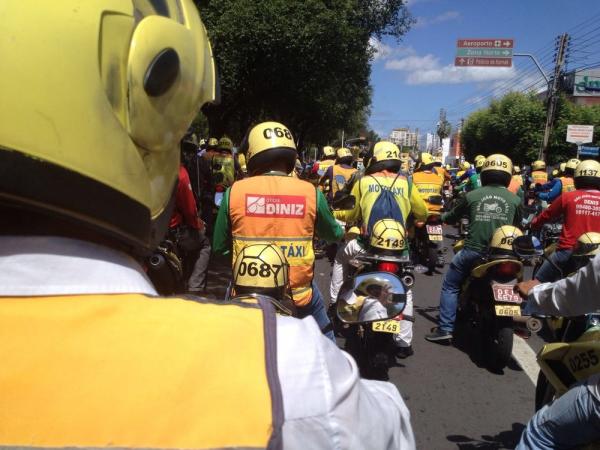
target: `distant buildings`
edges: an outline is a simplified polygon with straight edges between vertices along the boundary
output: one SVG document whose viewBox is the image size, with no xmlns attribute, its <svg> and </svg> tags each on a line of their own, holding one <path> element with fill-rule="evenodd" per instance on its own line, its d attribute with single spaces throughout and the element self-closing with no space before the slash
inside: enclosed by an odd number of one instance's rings
<svg viewBox="0 0 600 450">
<path fill-rule="evenodd" d="M 418 129 L 414 132 L 411 131 L 410 128 L 397 128 L 393 129 L 389 137 L 389 140 L 400 147 L 412 147 L 414 148 L 418 146 L 419 134 Z"/>
<path fill-rule="evenodd" d="M 431 153 L 435 153 L 442 147 L 439 137 L 436 133 L 427 133 L 426 136 L 426 141 L 425 148 L 427 152 Z"/>
</svg>

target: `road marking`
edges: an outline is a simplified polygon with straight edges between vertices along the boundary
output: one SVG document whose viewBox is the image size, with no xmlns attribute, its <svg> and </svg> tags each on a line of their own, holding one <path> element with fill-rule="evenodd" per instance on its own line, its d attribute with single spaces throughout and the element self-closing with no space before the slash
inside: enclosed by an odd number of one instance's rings
<svg viewBox="0 0 600 450">
<path fill-rule="evenodd" d="M 536 354 L 524 339 L 517 335 L 514 335 L 513 344 L 513 350 L 512 355 L 516 361 L 534 385 L 536 385 L 538 376 L 539 368 L 537 363 Z"/>
</svg>

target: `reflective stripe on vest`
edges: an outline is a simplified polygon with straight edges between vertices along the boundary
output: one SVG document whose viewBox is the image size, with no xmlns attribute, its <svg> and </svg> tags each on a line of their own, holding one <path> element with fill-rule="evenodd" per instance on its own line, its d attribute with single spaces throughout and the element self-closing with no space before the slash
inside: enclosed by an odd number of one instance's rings
<svg viewBox="0 0 600 450">
<path fill-rule="evenodd" d="M 538 184 L 543 184 L 547 183 L 548 179 L 548 174 L 544 171 L 533 171 L 531 175 L 532 177 L 533 183 Z"/>
<path fill-rule="evenodd" d="M 575 190 L 574 179 L 570 177 L 560 177 L 560 179 L 562 187 L 562 193 L 574 191 Z"/>
<path fill-rule="evenodd" d="M 333 196 L 335 193 L 342 189 L 349 180 L 351 178 L 352 174 L 356 172 L 356 169 L 352 168 L 345 168 L 338 164 L 333 165 L 333 182 L 331 186 L 331 192 Z"/>
<path fill-rule="evenodd" d="M 272 305 L 245 303 L 216 304 L 203 300 L 195 301 L 173 298 L 155 298 L 137 294 L 0 298 L 0 406 L 0 447 L 203 449 L 210 448 L 282 448 L 283 405 L 276 360 L 276 320 Z M 241 349 L 239 333 L 244 336 Z"/>
<path fill-rule="evenodd" d="M 280 246 L 290 266 L 290 281 L 294 302 L 301 307 L 311 302 L 314 259 L 313 240 L 316 217 L 316 189 L 306 181 L 284 176 L 267 175 L 251 177 L 237 182 L 231 187 L 229 203 L 233 243 L 233 262 L 238 253 L 245 246 L 258 243 L 273 243 Z"/>
<path fill-rule="evenodd" d="M 434 196 L 440 196 L 443 188 L 444 178 L 438 174 L 430 171 L 416 171 L 412 177 L 414 185 L 425 202 L 429 211 L 439 212 L 442 208 L 442 205 L 433 205 L 428 202 L 429 197 Z"/>
<path fill-rule="evenodd" d="M 410 188 L 408 179 L 403 173 L 396 177 L 397 173 L 385 172 L 378 172 L 372 175 L 362 177 L 359 184 L 360 194 L 360 205 L 364 227 L 369 223 L 369 219 L 372 207 L 379 195 L 381 188 L 386 189 L 392 188 L 392 191 L 395 196 L 405 221 L 411 210 L 410 199 Z"/>
</svg>

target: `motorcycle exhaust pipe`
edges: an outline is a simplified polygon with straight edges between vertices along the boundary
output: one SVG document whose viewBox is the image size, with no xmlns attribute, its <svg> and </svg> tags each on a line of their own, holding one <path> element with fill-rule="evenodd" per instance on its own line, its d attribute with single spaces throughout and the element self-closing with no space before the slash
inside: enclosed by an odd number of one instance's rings
<svg viewBox="0 0 600 450">
<path fill-rule="evenodd" d="M 407 288 L 411 288 L 414 284 L 414 276 L 410 274 L 404 274 L 401 278 L 401 279 L 403 283 Z"/>
<path fill-rule="evenodd" d="M 543 325 L 542 321 L 537 318 L 529 316 L 518 316 L 513 318 L 513 322 L 516 327 L 527 330 L 533 333 L 536 333 L 540 331 Z"/>
</svg>

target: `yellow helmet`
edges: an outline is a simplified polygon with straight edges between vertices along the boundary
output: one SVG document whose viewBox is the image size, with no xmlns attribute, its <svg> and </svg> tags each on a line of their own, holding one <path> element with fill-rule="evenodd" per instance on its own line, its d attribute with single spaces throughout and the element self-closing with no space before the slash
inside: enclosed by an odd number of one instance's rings
<svg viewBox="0 0 600 450">
<path fill-rule="evenodd" d="M 503 154 L 494 154 L 487 157 L 484 162 L 483 167 L 481 170 L 481 181 L 482 185 L 495 184 L 499 184 L 508 187 L 512 178 L 513 168 L 512 160 Z"/>
<path fill-rule="evenodd" d="M 513 174 L 515 174 L 516 175 L 521 173 L 521 170 L 518 165 L 514 165 L 513 168 Z"/>
<path fill-rule="evenodd" d="M 207 149 L 214 149 L 216 148 L 218 144 L 218 140 L 216 138 L 212 137 L 213 138 L 209 138 L 207 144 Z"/>
<path fill-rule="evenodd" d="M 285 256 L 280 248 L 273 244 L 254 244 L 242 248 L 235 260 L 232 273 L 234 289 L 239 293 L 240 288 L 263 289 L 287 288 L 289 284 L 289 266 Z"/>
<path fill-rule="evenodd" d="M 578 239 L 573 251 L 573 256 L 594 256 L 600 254 L 600 233 L 596 232 L 588 232 L 581 235 Z"/>
<path fill-rule="evenodd" d="M 483 155 L 479 154 L 475 156 L 474 160 L 475 164 L 478 160 L 484 160 L 487 158 Z"/>
<path fill-rule="evenodd" d="M 352 153 L 349 149 L 344 147 L 339 147 L 341 148 L 338 148 L 336 153 L 338 159 L 348 158 L 348 157 L 352 158 L 353 157 Z"/>
<path fill-rule="evenodd" d="M 565 172 L 564 171 L 565 169 L 569 169 L 574 171 L 577 167 L 580 162 L 580 160 L 576 158 L 572 158 L 567 161 L 565 165 L 565 166 L 564 170 L 561 163 L 561 171 Z"/>
<path fill-rule="evenodd" d="M 374 224 L 370 239 L 370 246 L 377 249 L 395 252 L 403 251 L 406 247 L 406 234 L 404 226 L 399 222 L 392 219 L 383 219 L 378 221 Z"/>
<path fill-rule="evenodd" d="M 296 146 L 291 133 L 285 125 L 277 122 L 263 122 L 253 127 L 248 134 L 247 142 L 248 146 L 247 157 L 247 167 L 250 174 L 268 171 L 276 161 L 282 161 L 286 163 L 287 167 L 287 174 L 293 170 L 297 156 Z"/>
<path fill-rule="evenodd" d="M 577 165 L 574 176 L 575 185 L 577 189 L 600 189 L 600 162 L 593 160 L 585 160 Z"/>
<path fill-rule="evenodd" d="M 466 171 L 469 169 L 470 169 L 471 165 L 468 161 L 464 161 L 460 163 L 460 166 L 459 166 L 461 170 Z"/>
<path fill-rule="evenodd" d="M 555 169 L 553 170 L 552 170 L 551 174 L 552 178 L 555 178 L 559 176 L 560 175 L 560 171 L 561 170 Z"/>
<path fill-rule="evenodd" d="M 494 233 L 491 239 L 490 244 L 490 252 L 493 254 L 504 254 L 512 252 L 512 245 L 514 238 L 518 237 L 523 235 L 522 231 L 518 228 L 510 225 L 506 225 L 497 229 Z"/>
<path fill-rule="evenodd" d="M 382 288 L 392 288 L 392 285 L 389 280 L 381 276 L 373 275 L 375 276 L 366 277 L 366 279 L 359 284 L 354 290 L 356 294 L 365 296 L 366 297 L 380 297 Z"/>
<path fill-rule="evenodd" d="M 332 146 L 324 146 L 323 149 L 323 156 L 326 157 L 333 157 L 337 154 Z"/>
<path fill-rule="evenodd" d="M 434 157 L 429 153 L 425 152 L 421 152 L 419 158 L 421 165 L 426 166 L 434 163 L 435 161 Z"/>
<path fill-rule="evenodd" d="M 2 6 L 3 23 L 0 50 L 4 67 L 11 67 L 0 72 L 2 104 L 0 122 L 0 167 L 11 167 L 10 174 L 0 179 L 0 202 L 70 220 L 139 250 L 148 250 L 162 239 L 171 213 L 169 206 L 178 178 L 180 141 L 202 104 L 215 99 L 215 69 L 208 37 L 193 1 L 185 0 L 167 12 L 155 9 L 152 2 L 137 0 L 126 2 L 81 2 L 77 0 L 63 0 L 58 8 L 56 2 L 37 2 L 34 9 L 28 1 L 5 2 Z M 24 175 L 33 177 L 35 184 L 23 182 Z"/>
<path fill-rule="evenodd" d="M 540 160 L 537 160 L 533 162 L 531 166 L 532 168 L 532 170 L 545 170 L 546 168 L 546 164 L 544 161 Z"/>
<path fill-rule="evenodd" d="M 369 161 L 369 165 L 367 169 L 367 173 L 373 173 L 383 169 L 397 170 L 400 168 L 401 164 L 399 148 L 393 143 L 388 141 L 381 141 L 376 143 L 373 149 L 373 154 Z"/>
<path fill-rule="evenodd" d="M 564 172 L 566 168 L 566 163 L 561 163 L 559 164 L 558 173 L 564 173 Z M 553 172 L 554 174 L 554 171 Z"/>
<path fill-rule="evenodd" d="M 218 141 L 217 148 L 219 150 L 223 150 L 231 152 L 233 151 L 233 144 L 230 138 L 224 136 Z"/>
<path fill-rule="evenodd" d="M 486 160 L 486 158 L 480 158 L 475 160 L 475 168 L 478 169 L 482 169 Z"/>
</svg>

